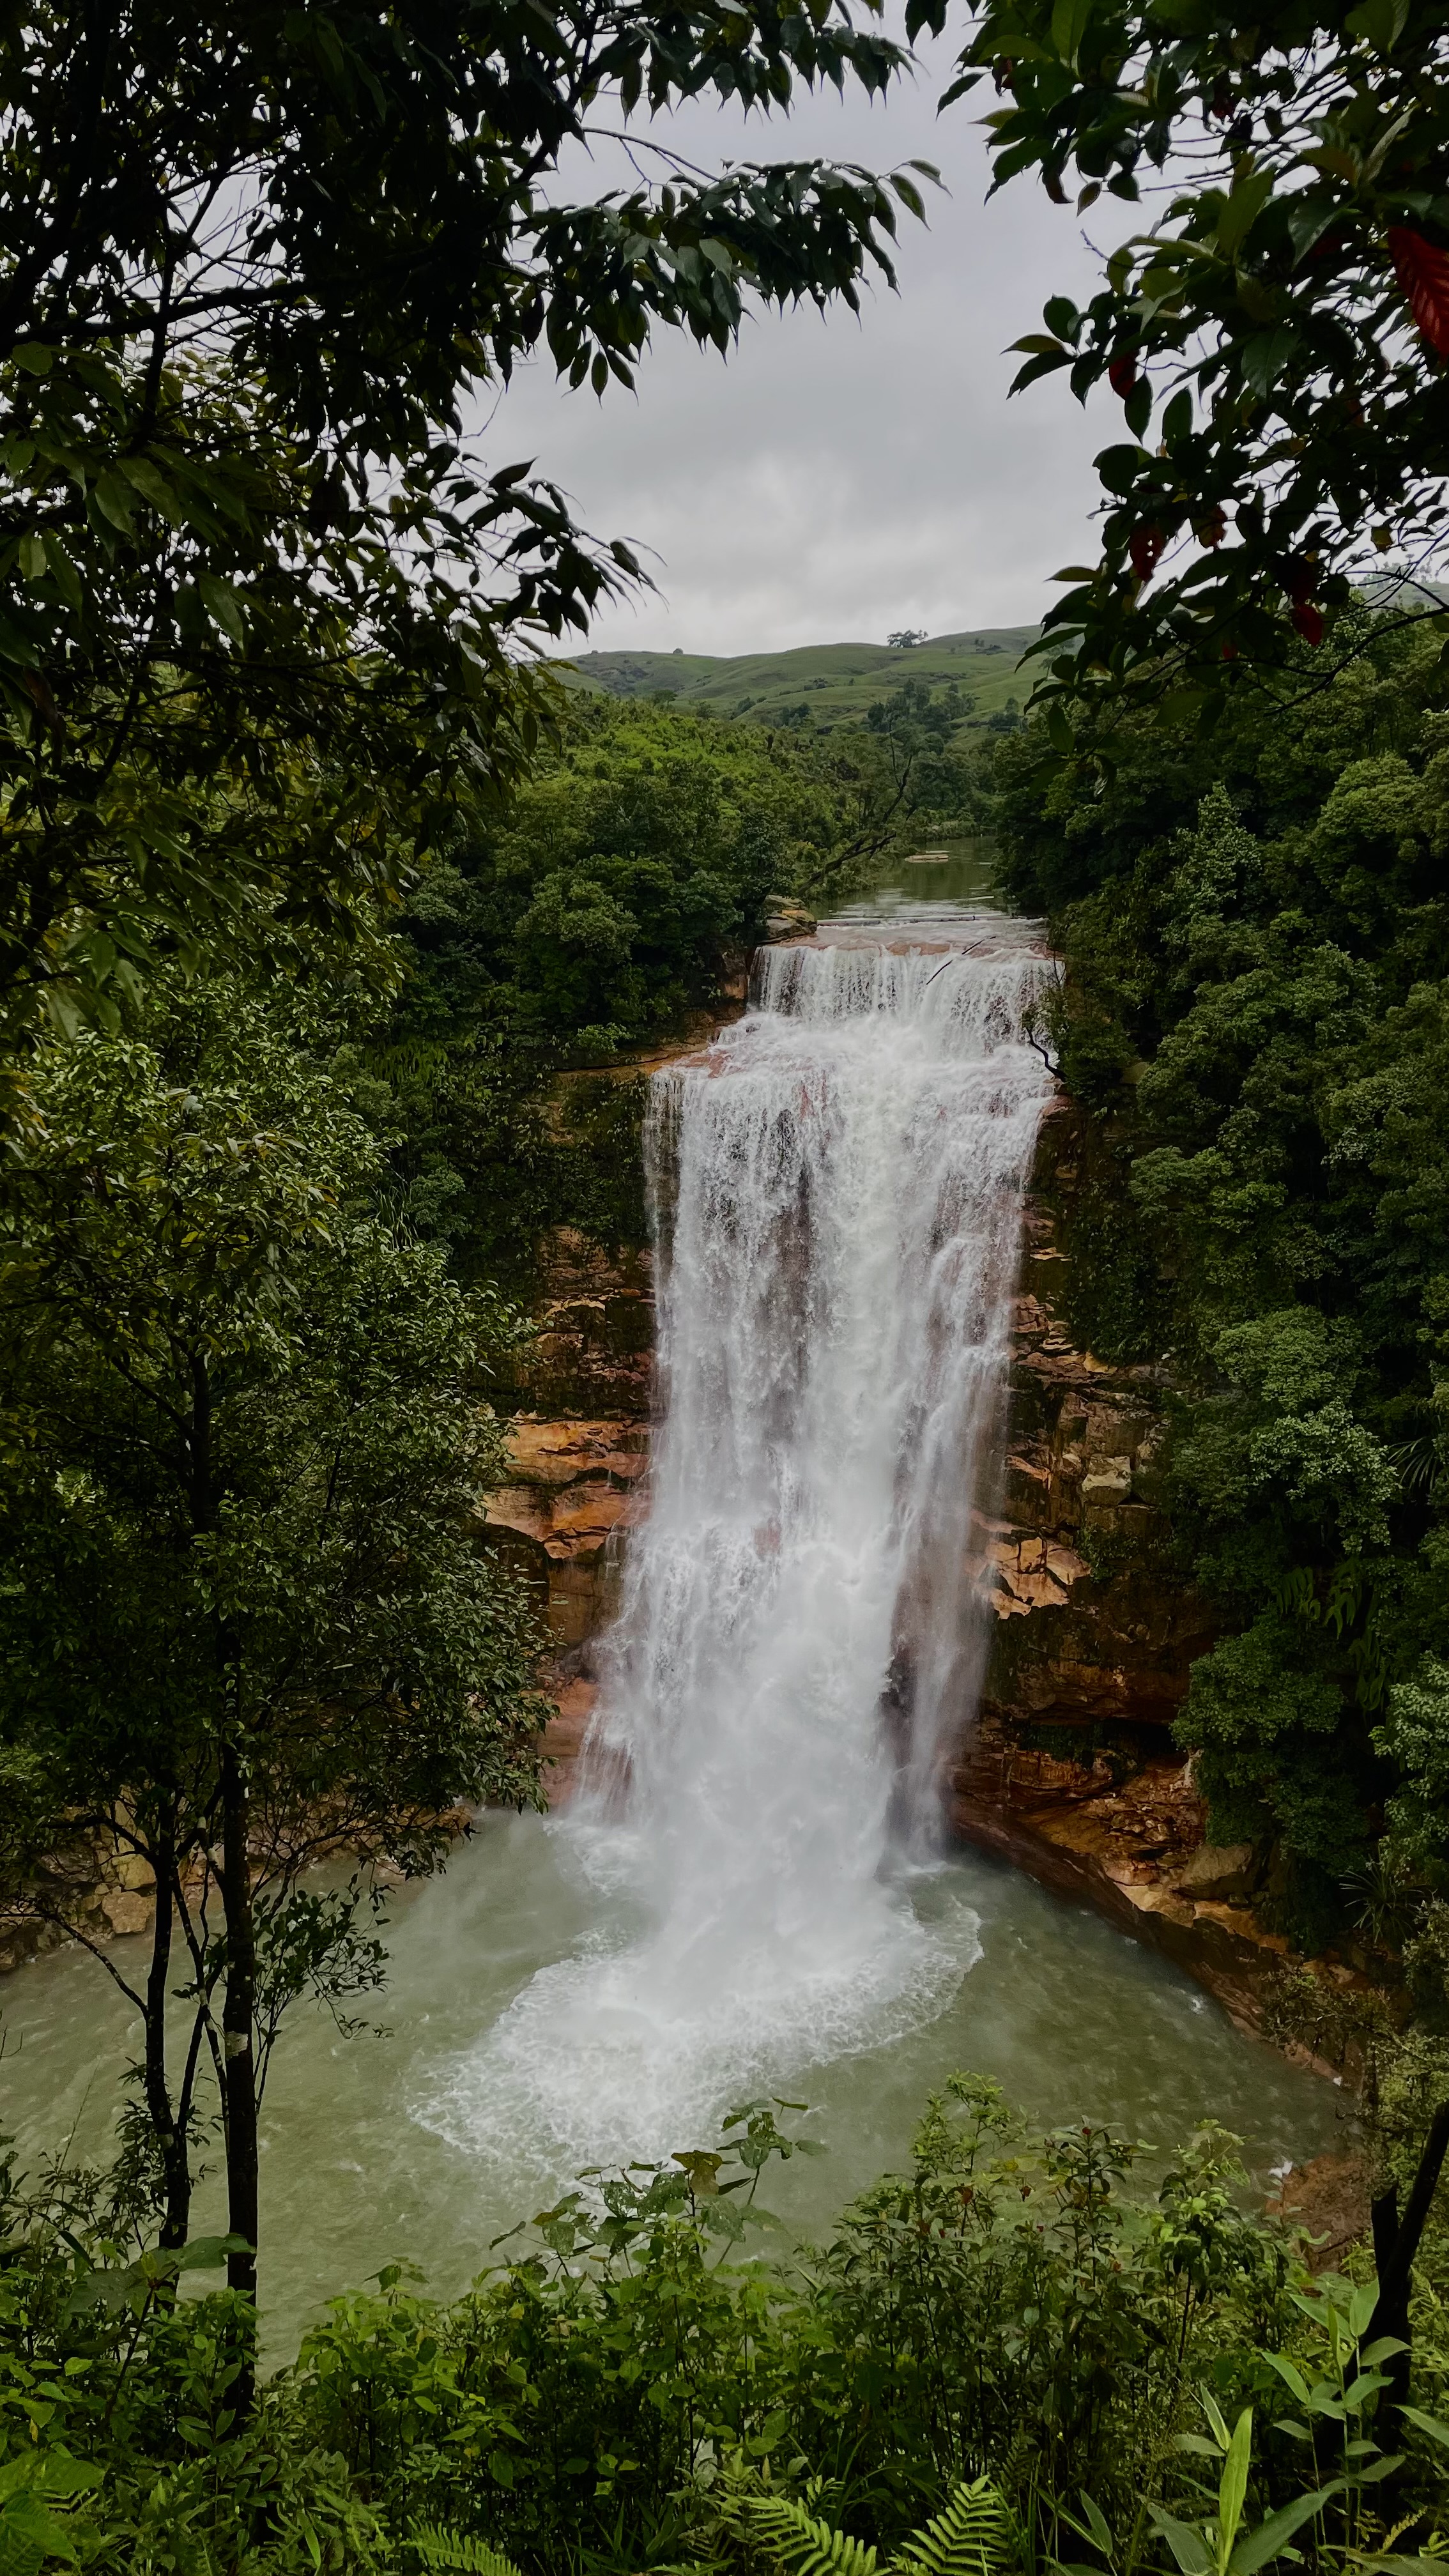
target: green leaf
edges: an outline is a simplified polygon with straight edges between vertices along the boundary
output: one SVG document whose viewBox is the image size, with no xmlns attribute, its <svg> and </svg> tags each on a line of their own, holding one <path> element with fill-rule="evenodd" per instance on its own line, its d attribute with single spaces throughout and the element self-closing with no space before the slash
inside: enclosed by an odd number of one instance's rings
<svg viewBox="0 0 1449 2576">
<path fill-rule="evenodd" d="M 1252 390 L 1265 398 L 1285 370 L 1299 344 L 1299 333 L 1290 325 L 1279 325 L 1270 330 L 1255 334 L 1244 344 L 1240 362 L 1244 379 Z"/>
<path fill-rule="evenodd" d="M 1181 2521 L 1156 2504 L 1149 2507 L 1155 2526 L 1168 2545 L 1182 2576 L 1212 2576 L 1214 2559 L 1201 2533 L 1193 2526 Z"/>
<path fill-rule="evenodd" d="M 1361 2339 L 1371 2321 L 1378 2302 L 1378 2284 L 1376 2279 L 1354 2285 L 1348 2306 L 1347 2325 L 1349 2334 L 1356 2343 Z"/>
<path fill-rule="evenodd" d="M 1311 2400 L 1308 2385 L 1297 2367 L 1286 2355 L 1269 2353 L 1266 2357 L 1270 2365 L 1284 2381 L 1300 2405 L 1308 2406 Z"/>
<path fill-rule="evenodd" d="M 56 531 L 46 530 L 42 540 L 48 568 L 62 599 L 71 609 L 78 610 L 83 606 L 84 594 L 80 574 L 60 535 Z"/>
<path fill-rule="evenodd" d="M 1399 2410 L 1405 2420 L 1443 2446 L 1449 2449 L 1449 2426 L 1440 2419 L 1406 2403 Z"/>
<path fill-rule="evenodd" d="M 1271 169 L 1244 166 L 1235 176 L 1216 228 L 1217 246 L 1224 257 L 1235 258 L 1251 228 L 1272 194 L 1274 174 Z"/>
<path fill-rule="evenodd" d="M 97 506 L 107 520 L 125 536 L 133 535 L 133 503 L 130 487 L 118 472 L 108 467 L 98 478 L 93 488 L 93 496 Z"/>
<path fill-rule="evenodd" d="M 1231 2439 L 1226 2420 L 1212 2392 L 1204 2387 L 1201 2393 L 1201 2401 L 1220 2453 L 1225 2454 L 1230 2447 Z"/>
<path fill-rule="evenodd" d="M 1343 2481 L 1336 2481 L 1324 2489 L 1298 2497 L 1270 2517 L 1238 2545 L 1228 2563 L 1228 2576 L 1255 2576 L 1255 2571 L 1279 2555 L 1303 2526 L 1318 2515 L 1342 2489 Z"/>
<path fill-rule="evenodd" d="M 1162 436 L 1168 447 L 1172 448 L 1192 432 L 1192 400 L 1187 388 L 1183 387 L 1167 403 L 1162 422 Z"/>
<path fill-rule="evenodd" d="M 1241 2520 L 1246 2496 L 1252 2449 L 1252 2410 L 1250 2406 L 1242 2410 L 1233 2433 L 1219 2486 L 1219 2512 L 1218 2563 L 1221 2570 L 1229 2559 Z"/>
<path fill-rule="evenodd" d="M 1090 2494 L 1084 2488 L 1081 2492 L 1081 2503 L 1093 2538 L 1104 2555 L 1110 2557 L 1114 2546 L 1111 2532 L 1100 2509 Z"/>
<path fill-rule="evenodd" d="M 1051 22 L 1051 41 L 1058 58 L 1076 70 L 1082 41 L 1091 20 L 1095 0 L 1055 0 Z"/>
<path fill-rule="evenodd" d="M 198 576 L 197 587 L 207 610 L 215 623 L 239 650 L 245 644 L 245 626 L 239 601 L 231 586 L 211 573 L 203 572 Z"/>
<path fill-rule="evenodd" d="M 203 2237 L 191 2240 L 179 2250 L 174 2266 L 178 2272 L 220 2268 L 231 2254 L 250 2251 L 247 2240 L 235 2233 L 222 2236 Z"/>
<path fill-rule="evenodd" d="M 184 524 L 185 512 L 173 485 L 168 482 L 150 458 L 121 458 L 120 469 L 138 492 L 173 526 Z"/>
<path fill-rule="evenodd" d="M 1409 14 L 1409 0 L 1362 0 L 1362 4 L 1349 13 L 1344 22 L 1348 31 L 1361 37 L 1381 53 L 1390 53 L 1405 29 Z"/>
<path fill-rule="evenodd" d="M 1153 411 L 1153 389 L 1150 379 L 1144 375 L 1134 384 L 1123 405 L 1123 413 L 1126 424 L 1136 437 L 1141 439 L 1147 428 Z"/>
</svg>

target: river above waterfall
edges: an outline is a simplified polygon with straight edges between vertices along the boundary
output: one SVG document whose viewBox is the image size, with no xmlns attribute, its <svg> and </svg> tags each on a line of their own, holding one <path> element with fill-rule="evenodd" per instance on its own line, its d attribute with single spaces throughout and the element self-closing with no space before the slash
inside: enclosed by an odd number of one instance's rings
<svg viewBox="0 0 1449 2576">
<path fill-rule="evenodd" d="M 404 2256 L 450 2292 L 487 2261 L 491 2242 L 590 2164 L 710 2145 L 724 2111 L 754 2092 L 803 2100 L 828 2157 L 793 2162 L 771 2184 L 770 2205 L 796 2231 L 818 2233 L 848 2196 L 905 2153 L 927 2090 L 959 2066 L 993 2076 L 1033 2119 L 1101 2118 L 1166 2150 L 1206 2114 L 1243 2134 L 1256 2175 L 1335 2141 L 1339 2097 L 1250 2038 L 1163 1960 L 1000 1865 L 943 1848 L 935 1792 L 942 1753 L 967 1722 L 990 1618 L 973 1561 L 972 1506 L 990 1500 L 1020 1207 L 1048 1076 L 1022 1025 L 1052 966 L 1032 928 L 999 914 L 978 852 L 957 848 L 849 905 L 810 942 L 762 953 L 750 1011 L 707 1049 L 654 1075 L 647 1141 L 659 1247 L 660 1407 L 648 1518 L 631 1540 L 619 1621 L 598 1649 L 600 1701 L 572 1809 L 548 1820 L 486 1817 L 437 1880 L 392 1897 L 385 2037 L 346 2037 L 300 2006 L 281 2040 L 263 2112 L 264 2297 L 277 2350 L 326 2297 Z M 6 1980 L 3 2116 L 24 2157 L 100 2155 L 112 2130 L 130 2010 L 97 1961 L 72 1948 Z M 201 2192 L 197 2225 L 216 2219 L 215 2184 Z M 142 1944 L 113 1952 L 134 1978 Z"/>
</svg>

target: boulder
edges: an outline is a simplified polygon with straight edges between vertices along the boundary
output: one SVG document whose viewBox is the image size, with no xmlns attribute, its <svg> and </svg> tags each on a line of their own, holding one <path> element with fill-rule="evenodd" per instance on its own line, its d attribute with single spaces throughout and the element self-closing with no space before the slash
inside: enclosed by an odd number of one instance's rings
<svg viewBox="0 0 1449 2576">
<path fill-rule="evenodd" d="M 1258 1874 L 1256 1854 L 1251 1844 L 1216 1846 L 1205 1843 L 1192 1853 L 1176 1875 L 1176 1883 L 1183 1893 L 1202 1901 L 1224 1901 L 1250 1896 Z"/>
<path fill-rule="evenodd" d="M 1360 2152 L 1322 2154 L 1302 2167 L 1289 2166 L 1281 2175 L 1279 2193 L 1267 2203 L 1267 2213 L 1307 2237 L 1307 2262 L 1311 2273 L 1341 2269 L 1345 2256 L 1369 2235 L 1371 2222 L 1371 2176 L 1367 2158 Z"/>
</svg>

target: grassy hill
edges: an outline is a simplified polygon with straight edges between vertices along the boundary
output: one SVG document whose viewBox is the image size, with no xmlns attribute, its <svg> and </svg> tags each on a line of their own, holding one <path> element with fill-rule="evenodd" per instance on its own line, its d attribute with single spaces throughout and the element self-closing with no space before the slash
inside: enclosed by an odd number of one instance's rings
<svg viewBox="0 0 1449 2576">
<path fill-rule="evenodd" d="M 725 717 L 747 716 L 775 724 L 790 718 L 828 732 L 836 723 L 860 725 L 869 706 L 912 677 L 937 687 L 954 680 L 974 703 L 970 716 L 979 721 L 1005 709 L 1009 699 L 1026 700 L 1032 680 L 1016 670 L 1020 656 L 1039 630 L 1024 626 L 1001 629 L 969 629 L 902 650 L 870 643 L 839 643 L 733 657 L 623 650 L 583 653 L 561 669 L 565 679 L 620 698 L 651 698 L 667 693 L 682 707 L 710 707 Z"/>
</svg>

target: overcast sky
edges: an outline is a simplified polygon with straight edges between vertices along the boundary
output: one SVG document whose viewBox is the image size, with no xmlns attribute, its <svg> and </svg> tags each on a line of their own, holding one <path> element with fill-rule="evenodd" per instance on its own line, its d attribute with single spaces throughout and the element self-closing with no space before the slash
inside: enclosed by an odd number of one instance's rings
<svg viewBox="0 0 1449 2576">
<path fill-rule="evenodd" d="M 1039 324 L 1047 294 L 1088 291 L 1095 267 L 1071 210 L 1053 208 L 1034 179 L 1024 175 L 991 201 L 976 98 L 935 116 L 951 56 L 943 47 L 885 104 L 827 93 L 766 124 L 722 108 L 688 110 L 667 131 L 696 161 L 773 160 L 821 154 L 884 168 L 918 156 L 935 162 L 951 194 L 928 191 L 928 230 L 901 212 L 898 296 L 877 287 L 857 320 L 845 309 L 756 314 L 728 360 L 663 331 L 639 371 L 638 392 L 561 392 L 547 363 L 524 371 L 499 407 L 485 444 L 496 464 L 530 455 L 569 491 L 586 526 L 645 547 L 659 593 L 601 613 L 589 644 L 730 653 L 836 640 L 880 639 L 907 623 L 934 633 L 1035 620 L 1053 595 L 1050 574 L 1097 551 L 1089 520 L 1098 495 L 1089 459 L 1110 436 L 1113 407 L 1083 413 L 1058 376 L 1007 402 L 1011 340 Z"/>
</svg>

